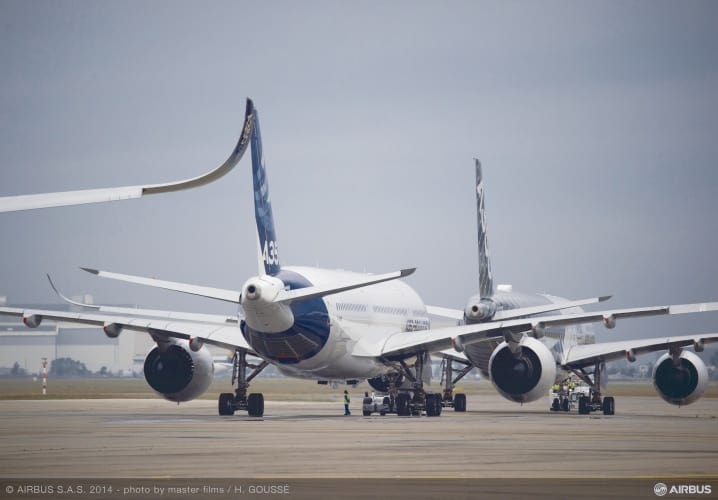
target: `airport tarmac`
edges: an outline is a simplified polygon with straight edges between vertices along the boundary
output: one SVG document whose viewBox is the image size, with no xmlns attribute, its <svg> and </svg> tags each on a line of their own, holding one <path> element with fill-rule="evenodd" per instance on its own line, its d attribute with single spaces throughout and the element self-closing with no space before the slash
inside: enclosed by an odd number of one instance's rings
<svg viewBox="0 0 718 500">
<path fill-rule="evenodd" d="M 645 477 L 665 480 L 678 477 L 711 478 L 718 476 L 718 398 L 705 398 L 685 408 L 672 407 L 656 397 L 621 397 L 616 400 L 616 416 L 586 415 L 548 412 L 548 400 L 520 406 L 504 400 L 499 395 L 468 395 L 468 412 L 458 413 L 446 408 L 440 417 L 361 416 L 360 397 L 354 396 L 351 416 L 343 417 L 341 402 L 267 401 L 264 418 L 252 418 L 240 413 L 231 417 L 218 417 L 215 401 L 199 400 L 178 405 L 157 399 L 0 400 L 0 474 L 6 478 L 114 477 L 121 478 L 191 477 L 298 478 L 434 478 L 612 478 Z"/>
</svg>

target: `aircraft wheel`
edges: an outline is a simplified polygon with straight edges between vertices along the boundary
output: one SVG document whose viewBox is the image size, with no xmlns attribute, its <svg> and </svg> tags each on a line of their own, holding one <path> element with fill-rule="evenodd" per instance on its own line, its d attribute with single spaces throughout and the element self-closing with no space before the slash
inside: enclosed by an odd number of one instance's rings
<svg viewBox="0 0 718 500">
<path fill-rule="evenodd" d="M 218 411 L 220 416 L 233 415 L 234 413 L 234 394 L 230 393 L 220 393 L 218 401 Z"/>
<path fill-rule="evenodd" d="M 604 415 L 614 415 L 615 409 L 615 403 L 614 398 L 609 396 L 604 398 L 603 399 L 602 407 Z"/>
<path fill-rule="evenodd" d="M 589 402 L 589 398 L 585 396 L 580 396 L 578 402 L 578 410 L 579 414 L 589 414 L 590 412 Z"/>
<path fill-rule="evenodd" d="M 247 400 L 248 414 L 253 417 L 262 417 L 264 412 L 264 401 L 263 394 L 259 393 L 253 393 L 249 395 Z"/>
<path fill-rule="evenodd" d="M 552 404 L 550 408 L 551 411 L 559 411 L 560 407 L 559 399 L 558 398 L 554 398 L 552 402 Z"/>
<path fill-rule="evenodd" d="M 409 416 L 411 412 L 409 403 L 410 399 L 409 394 L 405 393 L 400 393 L 396 399 L 396 407 L 398 416 Z"/>
<path fill-rule="evenodd" d="M 561 403 L 561 410 L 567 412 L 569 411 L 570 407 L 568 398 L 564 398 L 562 402 Z"/>
<path fill-rule="evenodd" d="M 466 410 L 466 395 L 464 394 L 456 394 L 454 398 L 454 408 L 455 412 L 465 412 Z"/>
<path fill-rule="evenodd" d="M 436 394 L 427 394 L 426 397 L 426 414 L 428 417 L 439 416 L 440 404 L 440 400 L 438 399 Z"/>
</svg>

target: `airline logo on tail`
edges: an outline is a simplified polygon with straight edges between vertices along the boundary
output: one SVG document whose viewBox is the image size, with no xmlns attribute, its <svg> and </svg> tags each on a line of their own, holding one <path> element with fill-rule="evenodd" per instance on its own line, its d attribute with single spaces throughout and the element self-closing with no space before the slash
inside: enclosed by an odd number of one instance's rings
<svg viewBox="0 0 718 500">
<path fill-rule="evenodd" d="M 259 245 L 259 249 L 264 266 L 265 273 L 269 275 L 276 275 L 280 270 L 278 249 L 268 185 L 268 181 L 263 153 L 259 120 L 256 110 L 250 100 L 247 105 L 252 107 L 252 113 L 254 117 L 251 144 L 254 193 L 255 214 Z"/>
</svg>

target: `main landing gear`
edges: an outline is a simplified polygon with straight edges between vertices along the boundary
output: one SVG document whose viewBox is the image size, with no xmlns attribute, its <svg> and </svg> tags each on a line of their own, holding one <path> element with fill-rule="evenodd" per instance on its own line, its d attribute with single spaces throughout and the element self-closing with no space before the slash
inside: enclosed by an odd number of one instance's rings
<svg viewBox="0 0 718 500">
<path fill-rule="evenodd" d="M 442 393 L 426 393 L 423 386 L 424 374 L 424 369 L 430 369 L 430 356 L 427 352 L 419 354 L 413 366 L 409 366 L 403 361 L 399 361 L 401 375 L 412 383 L 413 389 L 401 393 L 396 382 L 400 377 L 394 377 L 390 383 L 390 401 L 394 401 L 396 413 L 400 416 L 418 416 L 424 413 L 429 417 L 440 416 L 444 407 L 453 407 L 456 412 L 466 412 L 466 394 L 453 394 L 455 384 L 469 372 L 473 367 L 470 363 L 464 363 L 449 357 L 445 357 L 442 363 L 442 375 L 441 384 L 443 388 Z M 458 362 L 465 365 L 455 377 L 452 362 Z"/>
<path fill-rule="evenodd" d="M 578 400 L 578 410 L 579 414 L 590 414 L 591 412 L 602 411 L 604 415 L 614 415 L 615 411 L 615 402 L 613 396 L 602 397 L 601 392 L 601 383 L 603 372 L 606 365 L 602 362 L 597 362 L 594 366 L 593 372 L 589 373 L 582 368 L 573 372 L 589 385 L 590 388 L 588 396 L 581 396 Z"/>
<path fill-rule="evenodd" d="M 260 373 L 270 363 L 263 361 L 258 365 L 248 363 L 246 359 L 247 351 L 237 349 L 233 357 L 232 385 L 237 381 L 237 387 L 234 393 L 221 393 L 218 402 L 218 407 L 219 415 L 233 415 L 235 411 L 247 410 L 250 417 L 262 417 L 264 413 L 264 398 L 262 393 L 251 393 L 247 395 L 250 381 Z M 253 369 L 252 373 L 247 376 L 247 369 Z"/>
<path fill-rule="evenodd" d="M 462 393 L 454 394 L 455 384 L 472 370 L 473 365 L 469 363 L 457 360 L 444 355 L 441 365 L 441 384 L 443 387 L 443 391 L 441 399 L 441 407 L 453 407 L 455 412 L 466 412 L 466 395 Z M 454 362 L 465 365 L 454 378 Z"/>
<path fill-rule="evenodd" d="M 408 366 L 404 361 L 398 361 L 401 368 L 401 374 L 412 383 L 413 389 L 406 392 L 400 392 L 396 382 L 400 377 L 394 377 L 390 383 L 390 400 L 395 401 L 395 409 L 398 416 L 420 416 L 423 412 L 429 417 L 433 417 L 440 416 L 442 408 L 441 401 L 441 395 L 437 393 L 426 394 L 423 385 L 424 372 L 425 368 L 430 370 L 430 358 L 428 353 L 420 353 L 413 367 Z"/>
</svg>

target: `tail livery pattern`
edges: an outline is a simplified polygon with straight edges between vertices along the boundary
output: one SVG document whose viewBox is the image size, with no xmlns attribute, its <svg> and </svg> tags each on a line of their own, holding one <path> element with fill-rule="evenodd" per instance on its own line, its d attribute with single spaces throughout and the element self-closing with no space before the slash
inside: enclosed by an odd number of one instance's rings
<svg viewBox="0 0 718 500">
<path fill-rule="evenodd" d="M 490 263 L 487 237 L 486 230 L 483 183 L 481 165 L 479 160 L 475 158 L 476 182 L 477 212 L 478 236 L 480 296 L 481 298 L 490 297 L 493 293 L 493 280 Z"/>
<path fill-rule="evenodd" d="M 252 101 L 248 99 L 247 105 L 254 118 L 251 142 L 252 170 L 253 176 L 255 215 L 259 245 L 260 259 L 263 263 L 265 273 L 273 276 L 279 273 L 280 265 L 276 235 L 269 192 L 268 179 L 265 166 L 262 145 L 260 125 L 257 111 L 254 107 Z"/>
</svg>

